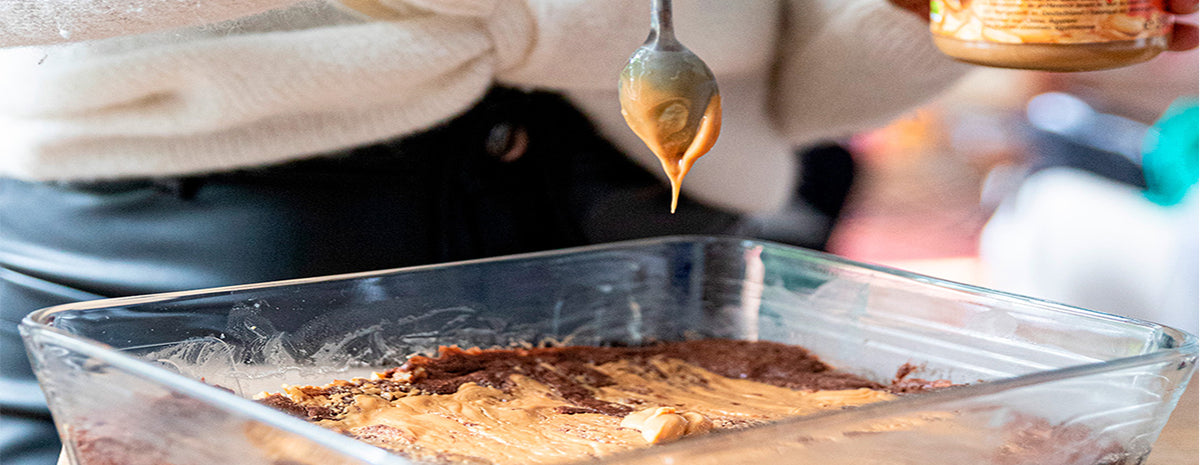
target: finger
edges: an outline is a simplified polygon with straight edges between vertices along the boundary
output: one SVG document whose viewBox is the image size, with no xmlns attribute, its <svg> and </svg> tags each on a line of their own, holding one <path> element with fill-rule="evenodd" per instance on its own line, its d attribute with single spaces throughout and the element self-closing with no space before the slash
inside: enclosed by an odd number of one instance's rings
<svg viewBox="0 0 1200 465">
<path fill-rule="evenodd" d="M 930 2 L 926 0 L 890 0 L 894 5 L 909 11 L 928 21 L 929 19 Z"/>
<path fill-rule="evenodd" d="M 1172 12 L 1178 14 L 1189 14 L 1197 12 L 1198 8 L 1198 4 L 1197 0 L 1170 0 L 1168 3 L 1168 9 Z"/>
<path fill-rule="evenodd" d="M 1196 25 L 1183 23 L 1175 23 L 1168 48 L 1172 51 L 1185 51 L 1197 48 L 1198 42 L 1198 30 Z"/>
</svg>

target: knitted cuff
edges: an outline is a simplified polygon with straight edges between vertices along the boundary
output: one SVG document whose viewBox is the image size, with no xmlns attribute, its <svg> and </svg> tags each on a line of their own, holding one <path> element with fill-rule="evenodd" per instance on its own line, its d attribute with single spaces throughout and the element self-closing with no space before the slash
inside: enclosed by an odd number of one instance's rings
<svg viewBox="0 0 1200 465">
<path fill-rule="evenodd" d="M 384 21 L 401 21 L 424 17 L 437 16 L 452 21 L 458 19 L 482 21 L 482 27 L 493 41 L 497 72 L 503 72 L 514 68 L 525 62 L 534 42 L 535 28 L 531 14 L 524 0 L 336 0 L 337 4 L 369 19 Z"/>
</svg>

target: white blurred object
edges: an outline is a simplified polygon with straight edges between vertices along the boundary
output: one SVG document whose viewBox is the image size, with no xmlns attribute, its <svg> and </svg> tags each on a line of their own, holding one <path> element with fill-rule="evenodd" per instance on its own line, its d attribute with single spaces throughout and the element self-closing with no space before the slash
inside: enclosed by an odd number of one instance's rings
<svg viewBox="0 0 1200 465">
<path fill-rule="evenodd" d="M 1087 147 L 1120 155 L 1134 163 L 1140 164 L 1142 160 L 1142 146 L 1149 126 L 1121 116 L 1101 113 L 1092 108 L 1087 102 L 1073 95 L 1057 92 L 1050 92 L 1035 96 L 1027 103 L 1026 114 L 1031 125 L 1037 129 Z"/>
<path fill-rule="evenodd" d="M 1200 255 L 1198 231 L 1197 198 L 1195 188 L 1180 205 L 1162 207 L 1147 200 L 1138 189 L 1083 171 L 1056 167 L 1032 174 L 1015 194 L 1000 206 L 981 234 L 980 253 L 990 287 L 1109 313 L 1153 321 L 1197 334 L 1200 317 Z"/>
</svg>

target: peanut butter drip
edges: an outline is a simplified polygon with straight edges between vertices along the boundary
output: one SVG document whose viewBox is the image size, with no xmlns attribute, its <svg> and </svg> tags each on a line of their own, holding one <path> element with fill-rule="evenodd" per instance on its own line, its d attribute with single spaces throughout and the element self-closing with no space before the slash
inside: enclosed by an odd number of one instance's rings
<svg viewBox="0 0 1200 465">
<path fill-rule="evenodd" d="M 678 89 L 664 89 L 649 83 L 649 79 L 631 79 L 623 82 L 620 94 L 622 113 L 628 125 L 658 158 L 672 185 L 672 197 L 671 212 L 674 213 L 677 207 L 682 181 L 695 162 L 712 148 L 719 136 L 721 124 L 721 99 L 714 87 L 704 100 L 697 101 L 678 93 Z"/>
<path fill-rule="evenodd" d="M 592 365 L 600 387 L 588 386 L 586 390 L 598 400 L 626 407 L 632 413 L 608 414 L 580 407 L 555 388 L 524 374 L 509 374 L 502 389 L 466 382 L 449 394 L 433 394 L 410 388 L 412 373 L 395 371 L 377 374 L 376 379 L 340 381 L 324 387 L 287 387 L 282 394 L 260 395 L 261 401 L 305 415 L 320 425 L 418 460 L 442 462 L 507 464 L 553 464 L 603 456 L 718 429 L 740 428 L 825 410 L 861 405 L 895 398 L 895 394 L 867 388 L 836 390 L 795 390 L 751 380 L 728 378 L 678 359 L 657 355 L 642 359 L 618 360 Z M 547 370 L 567 374 L 549 363 L 539 363 L 529 371 Z M 539 377 L 554 377 L 542 372 Z"/>
</svg>

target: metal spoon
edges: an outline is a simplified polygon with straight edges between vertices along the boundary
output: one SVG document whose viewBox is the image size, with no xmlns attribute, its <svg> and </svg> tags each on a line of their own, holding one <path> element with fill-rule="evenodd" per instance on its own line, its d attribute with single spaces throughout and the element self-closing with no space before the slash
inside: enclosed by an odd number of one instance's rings
<svg viewBox="0 0 1200 465">
<path fill-rule="evenodd" d="M 676 39 L 673 30 L 671 0 L 652 0 L 651 31 L 645 43 L 634 52 L 621 74 L 619 87 L 622 112 L 628 125 L 658 157 L 671 182 L 673 193 L 671 212 L 676 210 L 682 180 L 696 160 L 714 145 L 720 130 L 721 118 L 720 97 L 714 75 L 705 63 Z"/>
</svg>

